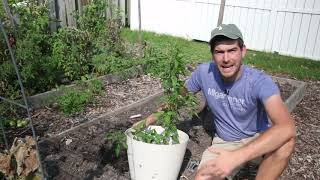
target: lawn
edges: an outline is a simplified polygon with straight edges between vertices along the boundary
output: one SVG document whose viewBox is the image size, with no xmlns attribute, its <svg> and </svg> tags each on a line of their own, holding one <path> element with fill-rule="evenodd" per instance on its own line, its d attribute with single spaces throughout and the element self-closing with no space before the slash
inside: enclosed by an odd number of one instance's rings
<svg viewBox="0 0 320 180">
<path fill-rule="evenodd" d="M 312 59 L 298 58 L 289 56 L 285 56 L 274 53 L 269 53 L 249 50 L 244 60 L 244 63 L 250 65 L 254 66 L 259 69 L 263 70 L 270 74 L 283 74 L 296 79 L 303 80 L 320 80 L 320 61 L 310 60 Z M 184 57 L 184 59 L 187 63 L 194 64 L 201 62 L 209 61 L 211 57 L 210 51 L 207 42 L 191 41 L 181 38 L 149 32 L 143 32 L 143 39 L 147 42 L 153 43 L 161 46 L 165 46 L 167 44 L 176 44 L 179 48 Z M 138 37 L 138 31 L 132 31 L 128 29 L 123 29 L 122 36 L 127 40 L 132 42 L 137 41 Z"/>
</svg>

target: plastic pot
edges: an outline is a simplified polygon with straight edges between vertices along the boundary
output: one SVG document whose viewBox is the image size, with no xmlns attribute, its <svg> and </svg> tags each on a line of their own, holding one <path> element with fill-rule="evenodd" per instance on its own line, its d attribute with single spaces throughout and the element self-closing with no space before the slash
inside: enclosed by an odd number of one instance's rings
<svg viewBox="0 0 320 180">
<path fill-rule="evenodd" d="M 187 134 L 179 130 L 178 129 L 179 140 L 179 144 L 166 145 L 152 144 L 147 143 L 140 141 L 134 140 L 131 132 L 131 128 L 126 131 L 128 149 L 127 151 L 131 180 L 176 180 L 178 176 L 183 160 L 189 138 Z M 151 126 L 150 128 L 155 129 L 158 133 L 163 131 L 163 128 L 159 126 Z"/>
</svg>

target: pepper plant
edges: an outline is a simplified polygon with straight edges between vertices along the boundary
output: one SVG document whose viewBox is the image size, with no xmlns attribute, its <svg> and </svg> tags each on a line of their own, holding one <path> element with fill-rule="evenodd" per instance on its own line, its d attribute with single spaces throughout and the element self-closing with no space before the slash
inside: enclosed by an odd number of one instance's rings
<svg viewBox="0 0 320 180">
<path fill-rule="evenodd" d="M 183 107 L 188 108 L 189 114 L 195 114 L 197 106 L 196 99 L 192 93 L 185 92 L 185 83 L 184 79 L 187 75 L 188 71 L 178 48 L 175 46 L 161 47 L 151 46 L 147 53 L 146 60 L 146 72 L 151 74 L 160 78 L 162 82 L 164 90 L 164 98 L 161 111 L 155 113 L 157 121 L 156 124 L 164 128 L 163 132 L 159 133 L 155 130 L 145 126 L 145 120 L 133 127 L 132 134 L 134 139 L 136 140 L 154 144 L 178 144 L 179 142 L 178 130 L 176 126 L 179 118 L 179 110 Z M 107 133 L 106 139 L 114 144 L 119 144 L 114 146 L 116 155 L 119 155 L 120 149 L 126 148 L 125 143 L 126 138 L 124 133 L 112 132 L 114 133 Z"/>
<path fill-rule="evenodd" d="M 155 113 L 157 121 L 157 125 L 163 126 L 164 130 L 160 135 L 153 129 L 145 128 L 145 122 L 142 123 L 134 127 L 132 132 L 134 139 L 148 143 L 161 144 L 179 143 L 179 139 L 176 124 L 179 117 L 179 110 L 183 107 L 188 107 L 190 112 L 194 113 L 196 109 L 196 102 L 195 98 L 192 93 L 185 92 L 185 82 L 183 79 L 187 74 L 187 69 L 180 52 L 178 48 L 174 46 L 166 49 L 156 57 L 158 61 L 157 66 L 157 71 L 151 73 L 160 77 L 161 78 L 164 90 L 164 108 L 159 112 Z"/>
</svg>

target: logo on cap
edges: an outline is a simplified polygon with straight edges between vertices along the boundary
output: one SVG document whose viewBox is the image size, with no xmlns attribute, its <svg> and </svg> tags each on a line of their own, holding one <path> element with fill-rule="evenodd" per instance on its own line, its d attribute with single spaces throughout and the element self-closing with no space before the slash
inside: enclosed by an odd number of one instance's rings
<svg viewBox="0 0 320 180">
<path fill-rule="evenodd" d="M 218 30 L 222 30 L 222 26 L 218 26 Z"/>
</svg>

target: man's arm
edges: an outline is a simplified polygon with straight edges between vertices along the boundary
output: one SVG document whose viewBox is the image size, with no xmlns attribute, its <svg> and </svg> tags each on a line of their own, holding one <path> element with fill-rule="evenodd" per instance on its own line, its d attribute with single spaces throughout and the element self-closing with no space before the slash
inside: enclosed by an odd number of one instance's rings
<svg viewBox="0 0 320 180">
<path fill-rule="evenodd" d="M 287 142 L 296 136 L 296 132 L 294 122 L 290 115 L 286 106 L 279 95 L 273 95 L 267 99 L 264 105 L 269 117 L 272 122 L 272 126 L 266 131 L 253 141 L 238 149 L 233 151 L 230 151 L 219 149 L 212 148 L 214 149 L 209 150 L 220 155 L 216 159 L 207 163 L 204 167 L 199 170 L 199 177 L 211 176 L 215 176 L 223 178 L 230 174 L 235 168 L 244 163 L 268 153 L 269 153 L 279 148 Z"/>
<path fill-rule="evenodd" d="M 198 94 L 202 91 L 199 91 L 199 92 L 194 95 L 196 95 L 199 102 L 198 104 L 197 111 L 196 113 L 200 113 L 207 105 L 207 103 L 205 99 L 202 94 Z M 155 124 L 156 120 L 156 116 L 154 112 L 145 119 L 140 121 L 133 124 L 134 127 L 143 121 L 145 121 L 145 125 L 147 128 L 147 126 Z M 188 91 L 186 87 L 183 87 L 180 93 L 182 96 L 186 96 L 189 91 Z M 162 104 L 157 108 L 156 112 L 161 112 L 166 106 L 166 104 Z"/>
<path fill-rule="evenodd" d="M 277 149 L 296 136 L 296 131 L 294 122 L 289 112 L 287 107 L 279 95 L 274 95 L 266 100 L 265 105 L 266 112 L 268 113 L 269 117 L 272 122 L 272 127 L 263 133 L 256 139 L 250 143 L 234 152 L 240 155 L 241 162 L 246 162 L 255 158 L 271 152 Z"/>
</svg>

